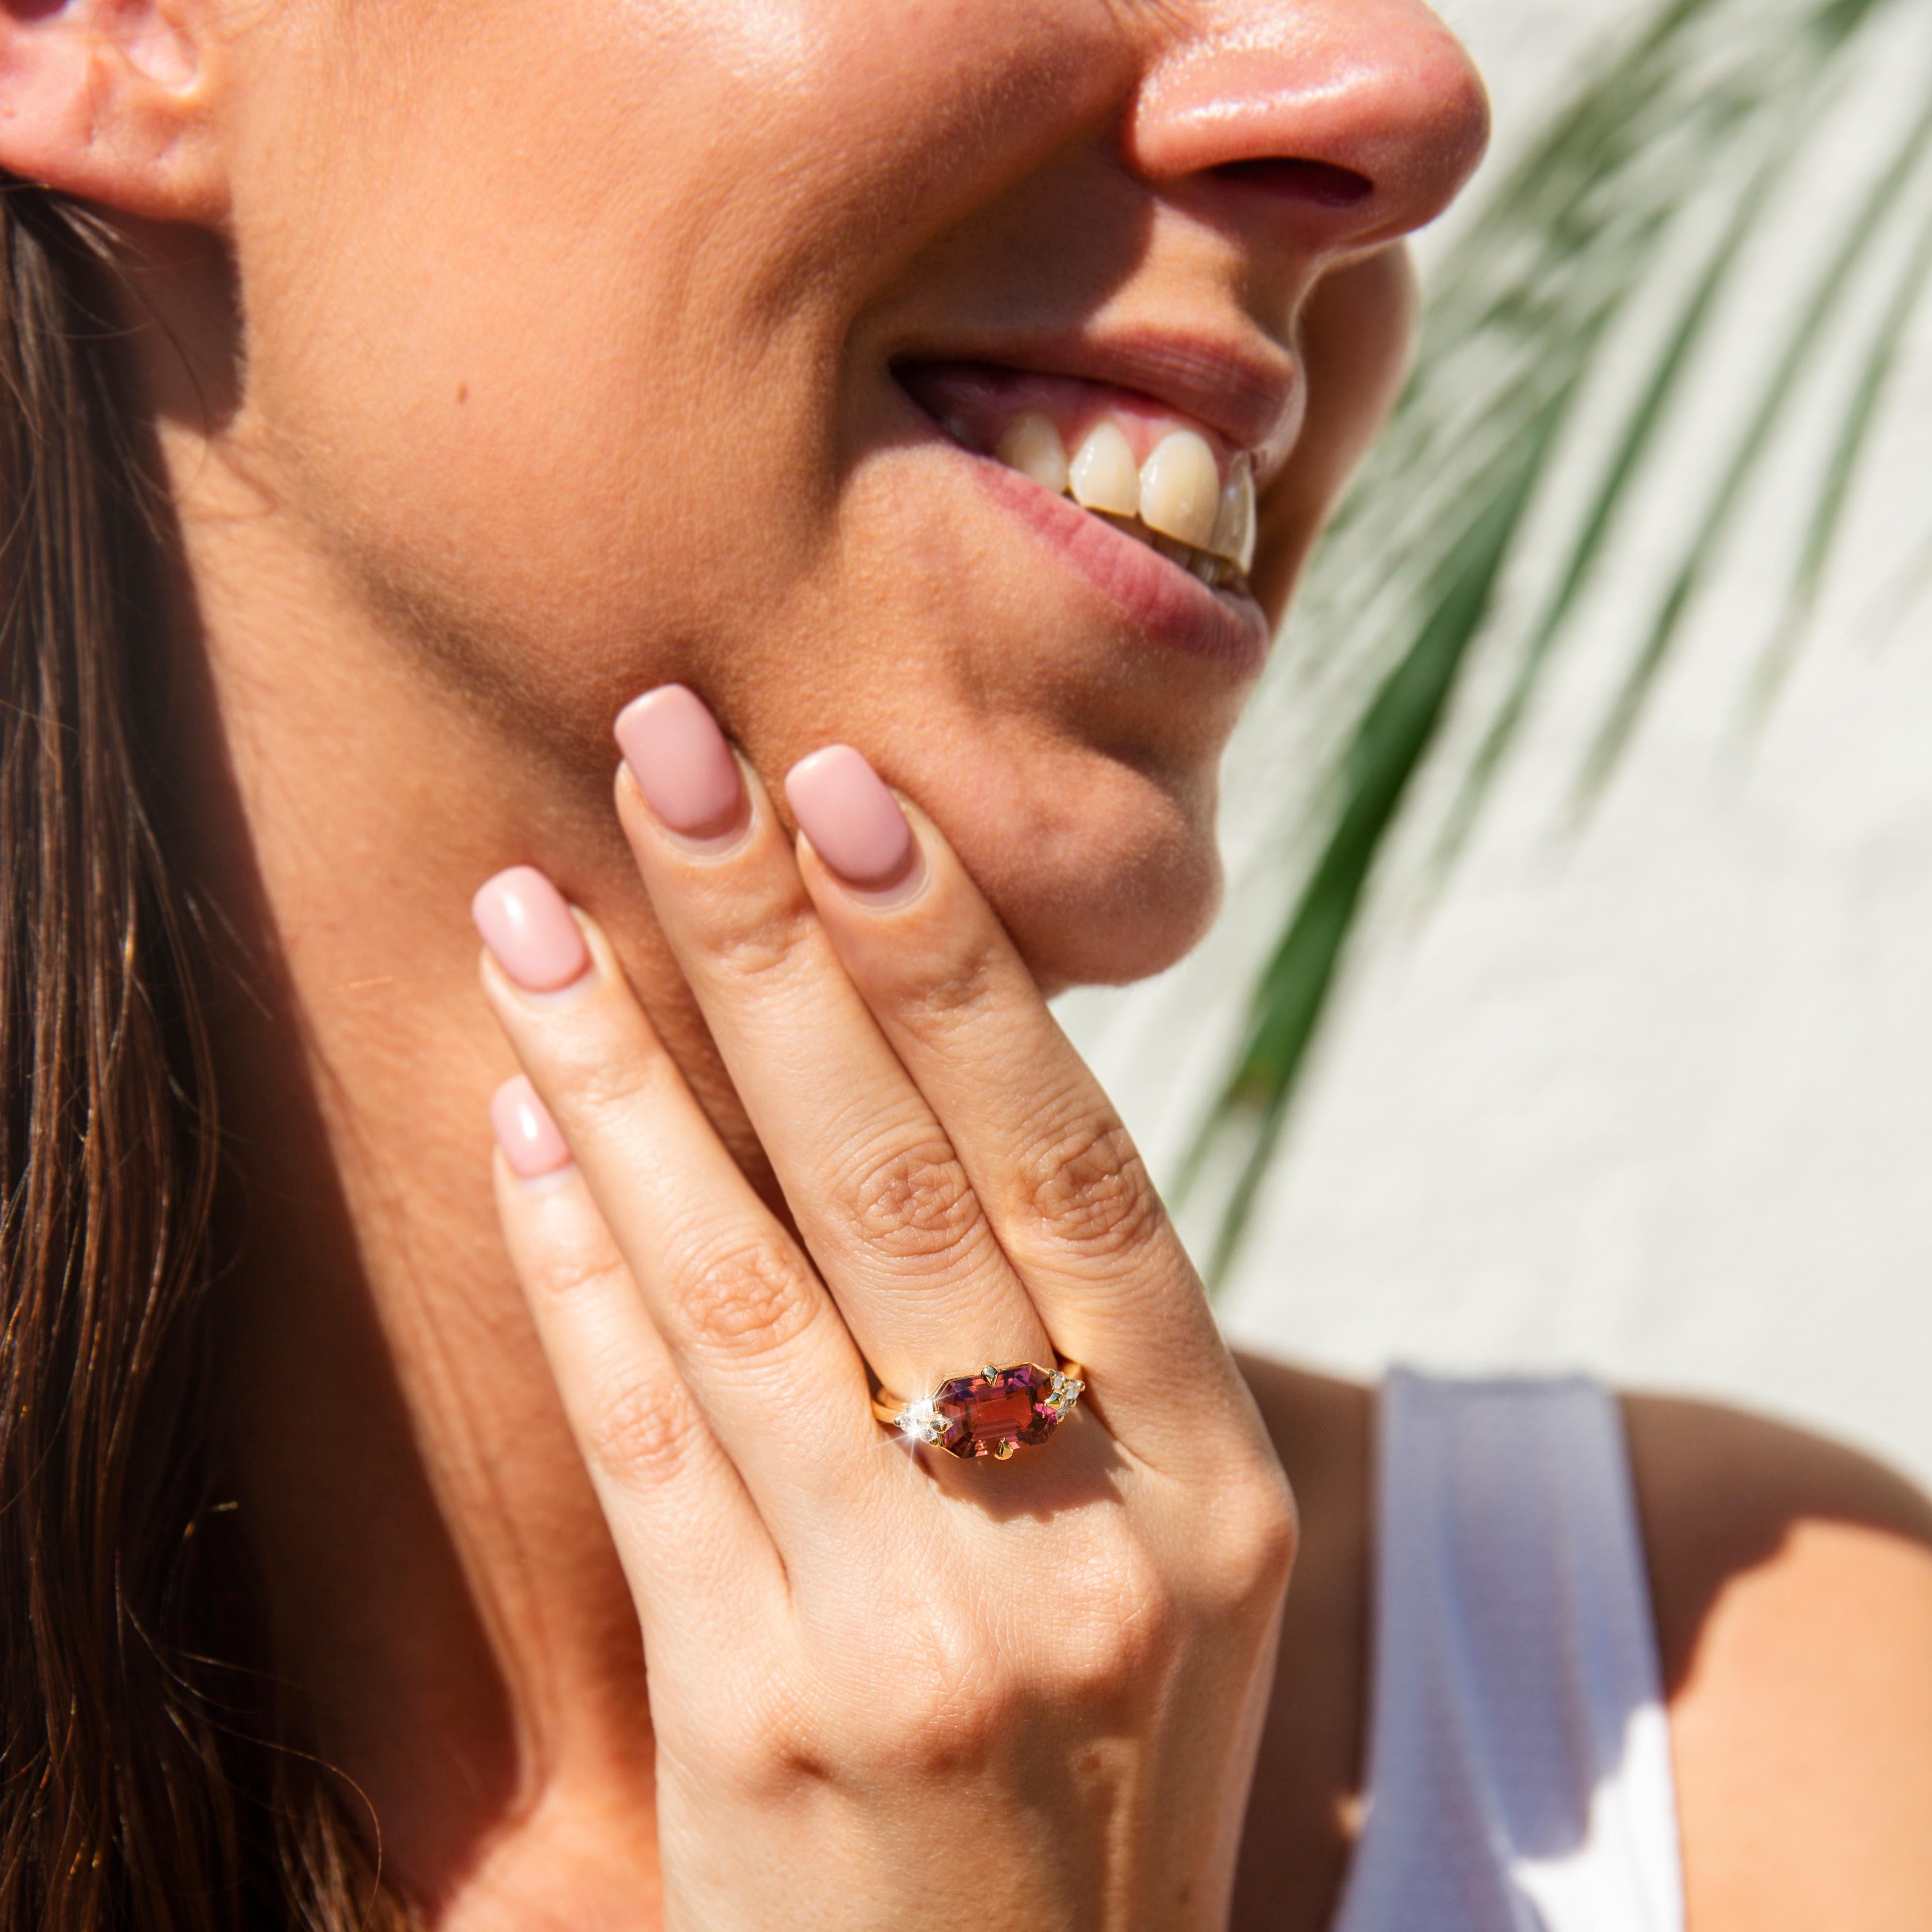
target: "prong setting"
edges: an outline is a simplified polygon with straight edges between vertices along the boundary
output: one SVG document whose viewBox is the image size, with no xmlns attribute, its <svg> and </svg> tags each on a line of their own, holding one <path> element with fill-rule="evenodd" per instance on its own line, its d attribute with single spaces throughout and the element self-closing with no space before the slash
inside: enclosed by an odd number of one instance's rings
<svg viewBox="0 0 1932 1932">
<path fill-rule="evenodd" d="M 902 1402 L 895 1409 L 886 1402 L 876 1404 L 881 1420 L 889 1420 L 907 1438 L 965 1460 L 1010 1460 L 1018 1447 L 1041 1444 L 1074 1409 L 1086 1384 L 1073 1364 L 1048 1368 L 1024 1362 L 1003 1367 L 987 1363 L 974 1375 L 952 1378 L 932 1393 Z"/>
</svg>

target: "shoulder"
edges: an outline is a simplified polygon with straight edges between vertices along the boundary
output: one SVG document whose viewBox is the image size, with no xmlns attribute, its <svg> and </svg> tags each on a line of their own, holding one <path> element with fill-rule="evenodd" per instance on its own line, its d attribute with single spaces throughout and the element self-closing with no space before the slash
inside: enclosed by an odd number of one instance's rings
<svg viewBox="0 0 1932 1932">
<path fill-rule="evenodd" d="M 1932 1924 L 1932 1504 L 1903 1478 L 1856 1451 L 1780 1424 L 1707 1403 L 1632 1395 L 1624 1401 L 1671 1719 L 1690 1922 L 1713 1932 Z"/>
</svg>

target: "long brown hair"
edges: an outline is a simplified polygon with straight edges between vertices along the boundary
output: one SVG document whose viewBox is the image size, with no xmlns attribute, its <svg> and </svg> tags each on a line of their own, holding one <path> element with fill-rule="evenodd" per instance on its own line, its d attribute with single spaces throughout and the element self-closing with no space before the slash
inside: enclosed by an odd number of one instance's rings
<svg viewBox="0 0 1932 1932">
<path fill-rule="evenodd" d="M 0 175 L 0 1932 L 220 1932 L 275 1925 L 329 1932 L 402 1922 L 329 1778 L 287 1741 L 242 1538 L 221 1514 L 207 1328 L 220 1143 L 194 904 L 172 878 L 158 831 L 154 764 L 142 738 L 142 668 L 163 654 L 166 514 L 124 368 L 116 236 L 99 218 L 50 192 Z"/>
</svg>

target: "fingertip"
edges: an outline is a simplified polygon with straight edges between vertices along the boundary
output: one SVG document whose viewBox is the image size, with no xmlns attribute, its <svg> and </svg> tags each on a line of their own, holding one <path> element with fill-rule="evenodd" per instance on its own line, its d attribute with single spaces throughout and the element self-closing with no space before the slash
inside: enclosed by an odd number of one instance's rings
<svg viewBox="0 0 1932 1932">
<path fill-rule="evenodd" d="M 708 842 L 736 830 L 746 814 L 746 797 L 737 761 L 710 709 L 690 687 L 675 683 L 658 686 L 627 704 L 616 722 L 614 736 L 643 801 L 668 829 L 686 838 Z"/>
<path fill-rule="evenodd" d="M 548 1178 L 572 1165 L 571 1151 L 550 1112 L 526 1076 L 519 1074 L 505 1082 L 493 1095 L 489 1109 L 493 1129 L 508 1167 L 518 1178 L 526 1180 Z"/>
<path fill-rule="evenodd" d="M 486 946 L 512 983 L 526 992 L 560 991 L 580 978 L 590 964 L 590 957 L 572 906 L 547 875 L 533 866 L 514 866 L 493 876 L 478 888 L 472 901 L 472 918 Z"/>
<path fill-rule="evenodd" d="M 860 752 L 848 745 L 832 745 L 814 752 L 792 766 L 784 778 L 785 797 L 801 830 L 827 869 L 848 886 L 868 892 L 893 890 L 917 868 L 919 845 L 898 800 Z"/>
</svg>

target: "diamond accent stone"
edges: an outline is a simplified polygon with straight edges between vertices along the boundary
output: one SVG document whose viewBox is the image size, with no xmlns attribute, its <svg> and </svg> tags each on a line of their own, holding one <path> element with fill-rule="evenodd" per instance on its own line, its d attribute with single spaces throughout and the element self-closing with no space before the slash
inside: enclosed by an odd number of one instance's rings
<svg viewBox="0 0 1932 1932">
<path fill-rule="evenodd" d="M 898 1426 L 908 1436 L 933 1446 L 944 1446 L 955 1425 L 938 1415 L 932 1396 L 914 1398 L 902 1408 L 897 1418 Z"/>
<path fill-rule="evenodd" d="M 1054 1411 L 1058 1419 L 1064 1419 L 1078 1402 L 1085 1387 L 1084 1381 L 1055 1370 L 1052 1373 L 1045 1400 L 1046 1406 Z"/>
</svg>

